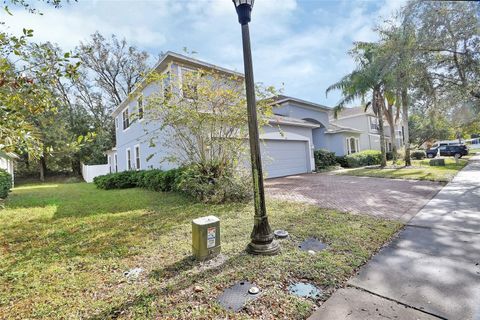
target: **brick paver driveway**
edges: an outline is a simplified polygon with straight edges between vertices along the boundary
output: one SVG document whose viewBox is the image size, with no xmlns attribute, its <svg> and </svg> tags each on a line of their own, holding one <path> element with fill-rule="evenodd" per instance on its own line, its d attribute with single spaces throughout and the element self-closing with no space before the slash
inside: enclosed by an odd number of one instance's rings
<svg viewBox="0 0 480 320">
<path fill-rule="evenodd" d="M 321 207 L 334 209 L 344 212 L 370 215 L 407 222 L 442 188 L 444 184 L 434 182 L 364 177 L 342 176 L 329 173 L 321 174 L 313 173 L 266 180 L 266 194 L 277 199 L 304 202 L 317 205 Z"/>
</svg>

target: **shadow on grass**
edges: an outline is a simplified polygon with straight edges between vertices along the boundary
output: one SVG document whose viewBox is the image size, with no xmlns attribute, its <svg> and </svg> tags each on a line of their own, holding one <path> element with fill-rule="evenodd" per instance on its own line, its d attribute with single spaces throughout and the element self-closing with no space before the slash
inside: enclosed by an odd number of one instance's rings
<svg viewBox="0 0 480 320">
<path fill-rule="evenodd" d="M 165 280 L 161 283 L 165 286 L 160 285 L 145 292 L 137 295 L 131 299 L 110 307 L 88 318 L 90 320 L 116 319 L 122 314 L 132 308 L 139 307 L 149 306 L 161 296 L 167 297 L 172 294 L 180 292 L 198 283 L 207 279 L 214 279 L 218 277 L 224 269 L 232 269 L 235 267 L 236 273 L 229 275 L 230 279 L 225 284 L 226 287 L 235 280 L 241 280 L 236 278 L 249 269 L 249 264 L 243 261 L 248 254 L 242 252 L 231 257 L 222 265 L 197 272 L 181 278 L 181 274 L 191 270 L 200 264 L 190 255 L 170 265 L 152 271 L 147 277 L 159 280 Z M 155 311 L 151 311 L 150 317 L 155 317 Z M 167 314 L 169 310 L 165 310 Z M 172 281 L 167 284 L 171 279 Z"/>
</svg>

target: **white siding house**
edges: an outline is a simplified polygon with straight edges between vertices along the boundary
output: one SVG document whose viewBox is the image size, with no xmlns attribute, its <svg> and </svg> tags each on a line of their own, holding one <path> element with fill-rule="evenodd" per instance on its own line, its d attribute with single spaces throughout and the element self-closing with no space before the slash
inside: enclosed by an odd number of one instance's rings
<svg viewBox="0 0 480 320">
<path fill-rule="evenodd" d="M 154 123 L 150 121 L 143 121 L 143 117 L 148 118 L 147 109 L 141 119 L 132 120 L 131 115 L 139 113 L 139 99 L 129 97 L 118 106 L 112 114 L 115 119 L 116 140 L 117 144 L 115 148 L 107 152 L 111 172 L 130 170 L 140 170 L 158 168 L 167 170 L 177 166 L 165 159 L 169 156 L 169 150 L 164 149 L 162 141 L 166 138 L 164 130 L 160 130 L 161 123 Z M 263 128 L 261 136 L 261 147 L 266 176 L 270 178 L 314 171 L 314 166 L 313 150 L 314 148 L 312 130 L 320 126 L 316 123 L 312 123 L 296 118 L 278 116 L 270 120 L 270 125 Z M 243 74 L 175 53 L 167 52 L 154 67 L 157 72 L 175 75 L 174 79 L 182 79 L 182 73 L 197 68 L 203 68 L 212 69 L 224 74 L 229 77 L 233 76 L 243 79 Z M 157 92 L 161 92 L 164 87 L 162 83 L 155 83 L 140 87 L 135 91 L 145 97 Z M 181 83 L 177 84 L 181 87 Z"/>
<path fill-rule="evenodd" d="M 314 150 L 327 149 L 340 156 L 350 154 L 369 149 L 380 149 L 379 136 L 376 127 L 376 119 L 373 114 L 366 112 L 361 108 L 347 108 L 336 120 L 332 116 L 332 109 L 316 103 L 282 95 L 275 98 L 273 109 L 275 116 L 270 119 L 270 123 L 262 129 L 260 136 L 263 167 L 267 178 L 312 172 L 315 168 L 314 159 Z M 175 53 L 167 52 L 154 67 L 156 71 L 167 75 L 163 83 L 141 84 L 134 93 L 119 105 L 112 114 L 115 120 L 116 147 L 106 152 L 108 160 L 108 172 L 118 172 L 128 170 L 141 170 L 157 168 L 167 170 L 177 166 L 167 160 L 170 151 L 164 148 L 164 142 L 167 137 L 159 122 L 144 121 L 148 116 L 148 110 L 143 110 L 143 100 L 131 97 L 135 95 L 145 98 L 156 92 L 162 92 L 166 87 L 179 86 L 180 92 L 182 87 L 182 74 L 194 69 L 203 68 L 214 70 L 231 78 L 232 76 L 243 80 L 243 74 Z M 171 78 L 180 79 L 171 84 Z M 131 119 L 133 114 L 139 115 L 135 119 Z M 388 126 L 384 132 L 389 133 Z M 400 135 L 396 139 L 403 140 Z"/>
<path fill-rule="evenodd" d="M 7 171 L 12 177 L 12 184 L 14 180 L 14 165 L 16 160 L 20 158 L 14 153 L 9 152 L 7 153 L 0 151 L 0 169 L 3 169 Z"/>
</svg>

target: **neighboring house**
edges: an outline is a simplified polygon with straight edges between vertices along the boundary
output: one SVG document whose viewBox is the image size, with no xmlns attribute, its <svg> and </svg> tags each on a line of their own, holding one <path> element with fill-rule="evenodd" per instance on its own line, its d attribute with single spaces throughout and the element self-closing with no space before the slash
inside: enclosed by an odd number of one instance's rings
<svg viewBox="0 0 480 320">
<path fill-rule="evenodd" d="M 345 126 L 356 129 L 360 132 L 357 143 L 358 147 L 357 149 L 361 151 L 364 150 L 380 150 L 380 136 L 378 128 L 378 119 L 373 112 L 369 108 L 366 112 L 364 107 L 356 107 L 352 108 L 346 108 L 339 112 L 335 120 L 333 112 L 330 113 L 330 120 L 331 124 Z M 391 152 L 392 148 L 390 128 L 386 119 L 384 122 L 384 129 L 386 144 L 386 150 Z M 403 147 L 403 128 L 399 123 L 395 128 L 395 136 L 397 147 Z"/>
<path fill-rule="evenodd" d="M 296 98 L 285 96 L 279 96 L 275 102 L 277 106 L 273 110 L 274 114 L 301 119 L 313 124 L 317 124 L 317 127 L 311 129 L 311 132 L 313 140 L 314 150 L 325 149 L 335 153 L 340 156 L 360 151 L 358 142 L 362 131 L 357 128 L 332 123 L 330 116 L 332 109 L 328 107 Z"/>
<path fill-rule="evenodd" d="M 14 180 L 14 165 L 15 161 L 19 159 L 19 156 L 14 153 L 8 152 L 4 152 L 0 151 L 0 169 L 3 169 L 7 171 L 12 177 L 12 184 Z"/>
<path fill-rule="evenodd" d="M 315 169 L 313 150 L 326 149 L 340 155 L 346 155 L 369 149 L 379 149 L 379 135 L 374 126 L 376 118 L 369 113 L 359 112 L 360 108 L 346 109 L 338 119 L 333 119 L 331 108 L 322 105 L 282 95 L 275 98 L 274 113 L 268 125 L 263 127 L 260 134 L 263 167 L 267 178 L 277 177 L 310 172 Z M 110 172 L 118 172 L 128 170 L 140 170 L 158 168 L 165 170 L 175 168 L 176 164 L 165 161 L 171 151 L 164 148 L 163 143 L 165 139 L 160 122 L 145 121 L 148 117 L 148 110 L 143 109 L 143 99 L 154 93 L 172 90 L 172 86 L 177 86 L 180 93 L 182 86 L 182 74 L 200 68 L 217 71 L 231 78 L 233 76 L 243 80 L 243 74 L 175 53 L 167 52 L 153 68 L 166 76 L 162 83 L 142 84 L 111 113 L 115 120 L 116 139 L 117 143 L 116 147 L 106 152 Z M 132 98 L 139 95 L 144 98 Z M 173 83 L 171 78 L 178 79 Z"/>
</svg>

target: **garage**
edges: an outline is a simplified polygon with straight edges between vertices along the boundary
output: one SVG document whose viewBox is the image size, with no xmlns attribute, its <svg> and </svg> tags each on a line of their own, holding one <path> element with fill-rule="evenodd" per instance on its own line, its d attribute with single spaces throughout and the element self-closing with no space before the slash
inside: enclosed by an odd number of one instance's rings
<svg viewBox="0 0 480 320">
<path fill-rule="evenodd" d="M 266 178 L 270 178 L 279 177 L 303 173 L 310 172 L 310 165 L 309 161 L 310 155 L 308 151 L 308 141 L 282 140 L 264 140 L 261 144 L 263 170 L 266 175 Z"/>
</svg>

